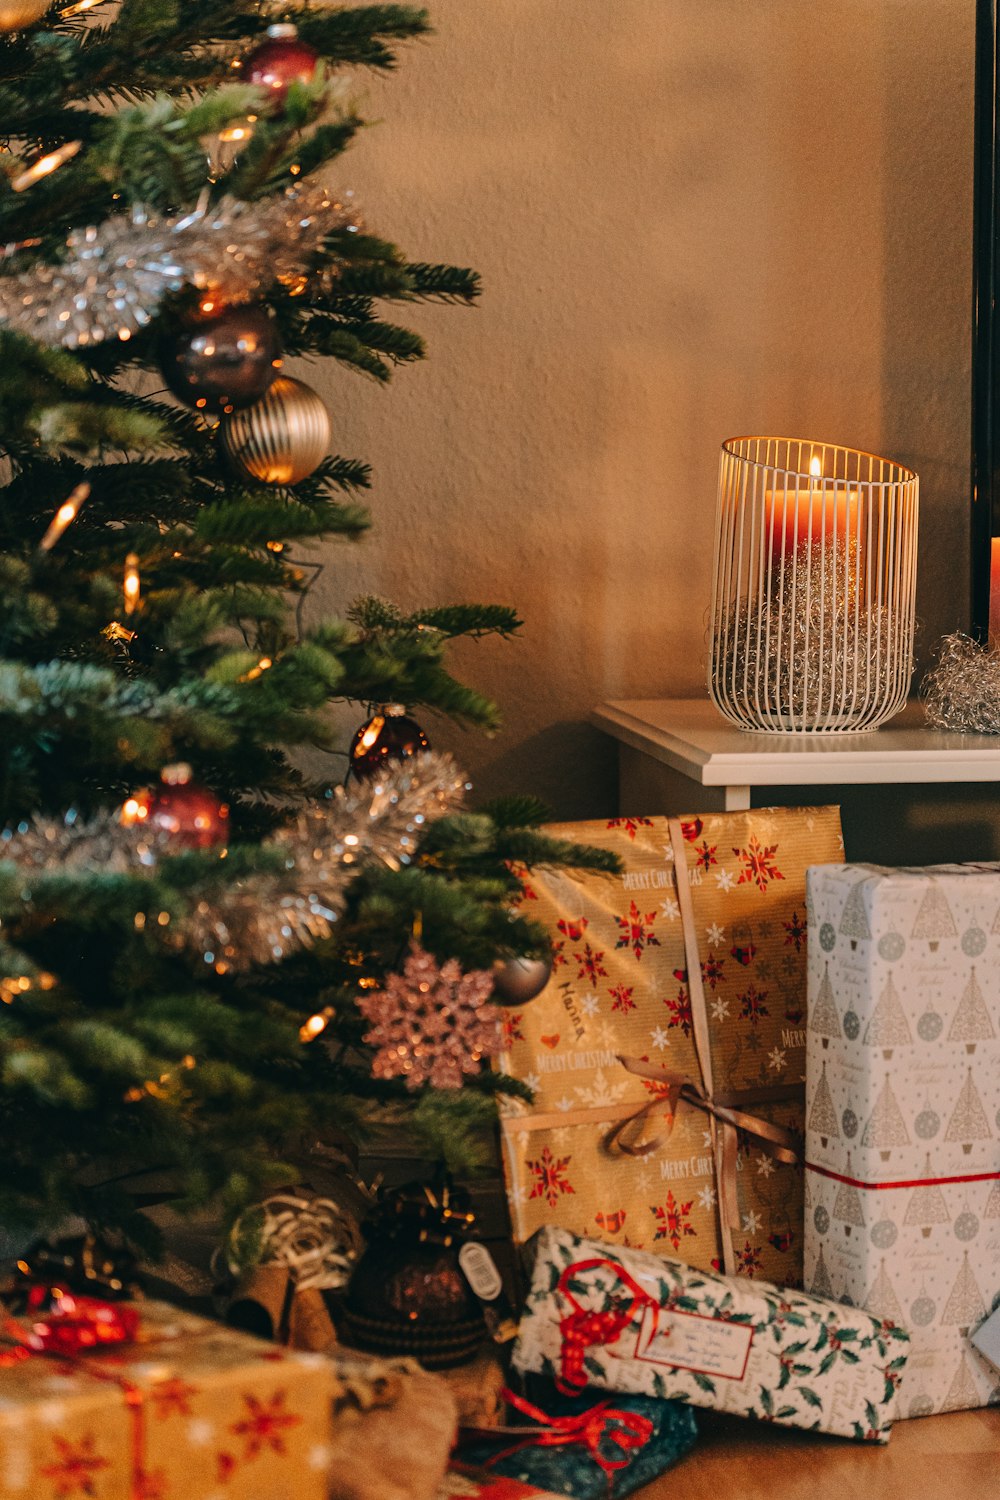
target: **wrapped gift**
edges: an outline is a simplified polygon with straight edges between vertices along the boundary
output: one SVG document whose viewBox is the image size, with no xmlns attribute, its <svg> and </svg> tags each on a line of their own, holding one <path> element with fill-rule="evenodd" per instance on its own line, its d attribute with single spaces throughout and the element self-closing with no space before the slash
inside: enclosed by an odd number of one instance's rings
<svg viewBox="0 0 1000 1500">
<path fill-rule="evenodd" d="M 607 1500 L 627 1496 L 676 1464 L 696 1444 L 697 1430 L 694 1413 L 688 1405 L 636 1395 L 599 1399 L 592 1393 L 574 1397 L 558 1391 L 548 1382 L 529 1376 L 525 1397 L 508 1391 L 509 1423 L 485 1443 L 480 1435 L 462 1443 L 461 1456 L 497 1474 L 578 1500 Z"/>
<path fill-rule="evenodd" d="M 564 1390 L 594 1387 L 618 1393 L 641 1393 L 749 1417 L 881 1443 L 888 1440 L 897 1388 L 906 1362 L 908 1334 L 888 1321 L 814 1297 L 755 1281 L 700 1272 L 682 1262 L 580 1240 L 565 1231 L 551 1228 L 540 1231 L 533 1243 L 534 1269 L 513 1363 L 521 1370 L 546 1373 Z"/>
<path fill-rule="evenodd" d="M 440 1376 L 424 1371 L 413 1359 L 386 1360 L 340 1350 L 330 1357 L 337 1381 L 330 1443 L 329 1500 L 434 1500 L 447 1467 L 457 1428 L 457 1404 L 453 1392 Z"/>
<path fill-rule="evenodd" d="M 806 1282 L 812 1289 L 856 1304 L 910 1328 L 913 1350 L 898 1415 L 912 1416 L 995 1403 L 1000 1397 L 997 1375 L 968 1340 L 1000 1286 L 1000 933 L 1000 868 L 969 865 L 896 870 L 847 866 L 810 871 L 809 1024 L 808 1028 Z"/>
<path fill-rule="evenodd" d="M 434 1500 L 565 1500 L 549 1491 L 542 1491 L 534 1485 L 502 1476 L 487 1475 L 482 1471 L 456 1465 L 447 1474 Z"/>
<path fill-rule="evenodd" d="M 330 1452 L 330 1402 L 333 1386 L 330 1368 L 321 1356 L 290 1353 L 156 1301 L 107 1307 L 78 1298 L 81 1305 L 73 1315 L 25 1324 L 6 1319 L 4 1352 L 0 1354 L 0 1495 L 6 1500 L 63 1500 L 78 1493 L 99 1500 L 181 1500 L 224 1493 L 228 1500 L 285 1500 L 293 1491 L 298 1500 L 326 1500 Z M 119 1324 L 124 1343 L 111 1339 Z"/>
<path fill-rule="evenodd" d="M 802 1183 L 789 1132 L 801 1130 L 805 1056 L 806 867 L 842 857 L 838 809 L 763 809 L 680 819 L 654 818 L 554 826 L 553 834 L 614 850 L 623 860 L 621 876 L 535 871 L 524 878 L 524 911 L 548 926 L 555 946 L 551 982 L 531 1005 L 505 1012 L 506 1050 L 498 1065 L 534 1089 L 534 1105 L 510 1104 L 503 1115 L 504 1158 L 515 1238 L 521 1243 L 544 1224 L 685 1259 L 692 1264 L 797 1284 L 801 1278 Z"/>
</svg>

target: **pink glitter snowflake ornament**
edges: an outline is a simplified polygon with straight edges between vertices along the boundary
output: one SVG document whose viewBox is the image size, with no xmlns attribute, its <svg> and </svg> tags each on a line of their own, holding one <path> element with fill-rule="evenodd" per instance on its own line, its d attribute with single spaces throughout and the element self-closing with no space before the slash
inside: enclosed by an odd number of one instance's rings
<svg viewBox="0 0 1000 1500">
<path fill-rule="evenodd" d="M 378 1079 L 403 1078 L 411 1091 L 427 1084 L 443 1089 L 460 1089 L 464 1075 L 478 1073 L 482 1058 L 497 1056 L 501 1042 L 500 1013 L 489 1001 L 493 988 L 493 975 L 488 971 L 463 972 L 455 958 L 439 966 L 433 956 L 413 942 L 402 974 L 389 974 L 382 989 L 357 998 L 358 1008 L 371 1025 L 363 1040 L 376 1050 L 371 1073 Z"/>
</svg>

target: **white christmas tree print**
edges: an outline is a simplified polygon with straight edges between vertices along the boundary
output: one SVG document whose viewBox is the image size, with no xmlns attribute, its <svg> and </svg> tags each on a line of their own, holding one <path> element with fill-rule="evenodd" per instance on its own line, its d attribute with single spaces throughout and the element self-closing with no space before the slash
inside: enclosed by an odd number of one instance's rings
<svg viewBox="0 0 1000 1500">
<path fill-rule="evenodd" d="M 894 1046 L 912 1043 L 912 1036 L 905 1012 L 902 1006 L 890 973 L 863 1035 L 862 1041 L 865 1045 L 883 1048 L 885 1059 L 891 1058 Z"/>
<path fill-rule="evenodd" d="M 982 1217 L 986 1219 L 1000 1218 L 1000 1178 L 992 1183 Z"/>
<path fill-rule="evenodd" d="M 975 1053 L 977 1043 L 994 1037 L 995 1033 L 973 966 L 947 1035 L 949 1041 L 965 1042 L 967 1054 Z"/>
<path fill-rule="evenodd" d="M 829 975 L 829 964 L 824 962 L 824 973 L 816 998 L 815 1005 L 810 1007 L 808 1025 L 810 1031 L 821 1036 L 823 1049 L 828 1048 L 830 1038 L 840 1038 L 841 1024 Z"/>
<path fill-rule="evenodd" d="M 925 1185 L 915 1188 L 911 1194 L 904 1217 L 903 1222 L 908 1227 L 920 1226 L 923 1237 L 928 1238 L 934 1225 L 949 1222 L 950 1216 L 946 1202 L 939 1186 L 931 1181 L 932 1175 L 931 1161 L 928 1153 L 925 1157 L 924 1177 L 928 1180 Z"/>
<path fill-rule="evenodd" d="M 826 1147 L 828 1138 L 839 1137 L 840 1133 L 835 1109 L 826 1074 L 826 1066 L 824 1062 L 808 1123 L 808 1129 L 819 1134 L 822 1146 Z"/>
<path fill-rule="evenodd" d="M 973 1141 L 992 1138 L 992 1133 L 980 1097 L 973 1080 L 971 1068 L 968 1068 L 966 1081 L 959 1095 L 947 1128 L 945 1140 L 949 1142 L 961 1142 L 963 1153 L 967 1154 L 971 1152 Z"/>
<path fill-rule="evenodd" d="M 840 933 L 850 939 L 852 950 L 856 949 L 858 940 L 871 938 L 871 933 L 864 905 L 864 891 L 865 879 L 857 881 L 850 889 L 842 914 L 839 929 Z"/>
<path fill-rule="evenodd" d="M 814 1268 L 810 1290 L 814 1295 L 833 1298 L 835 1294 L 825 1260 L 822 1246 L 820 1246 L 819 1254 Z"/>
<path fill-rule="evenodd" d="M 941 1408 L 941 1412 L 968 1409 L 982 1405 L 982 1399 L 974 1379 L 966 1354 L 963 1352 Z"/>
<path fill-rule="evenodd" d="M 970 1326 L 985 1314 L 986 1309 L 981 1292 L 969 1264 L 967 1250 L 963 1255 L 962 1264 L 946 1303 L 941 1320 L 944 1325 L 960 1325 L 964 1334 Z"/>
<path fill-rule="evenodd" d="M 886 1270 L 884 1257 L 880 1262 L 879 1272 L 866 1296 L 863 1304 L 866 1310 L 883 1319 L 888 1319 L 901 1326 L 905 1321 L 903 1312 L 898 1300 L 890 1278 Z"/>
<path fill-rule="evenodd" d="M 887 1073 L 884 1084 L 877 1098 L 871 1115 L 865 1127 L 861 1140 L 862 1146 L 874 1146 L 880 1148 L 880 1155 L 883 1160 L 889 1160 L 892 1147 L 907 1145 L 911 1141 L 899 1106 L 891 1087 Z"/>
<path fill-rule="evenodd" d="M 937 951 L 941 938 L 957 936 L 957 929 L 948 902 L 937 882 L 931 879 L 919 908 L 911 934 L 914 939 L 927 939 L 931 953 Z"/>
<path fill-rule="evenodd" d="M 839 1184 L 834 1200 L 832 1211 L 834 1217 L 844 1221 L 845 1235 L 850 1236 L 852 1227 L 864 1227 L 865 1219 L 859 1190 L 847 1181 Z M 848 1153 L 847 1164 L 847 1175 L 853 1175 L 851 1155 Z"/>
</svg>

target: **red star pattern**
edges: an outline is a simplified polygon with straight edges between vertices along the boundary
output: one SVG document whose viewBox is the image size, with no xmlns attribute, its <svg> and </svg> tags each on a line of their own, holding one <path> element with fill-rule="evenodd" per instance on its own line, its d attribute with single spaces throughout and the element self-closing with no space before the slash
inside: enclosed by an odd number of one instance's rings
<svg viewBox="0 0 1000 1500">
<path fill-rule="evenodd" d="M 656 912 L 641 913 L 634 900 L 631 900 L 628 916 L 615 918 L 620 930 L 620 934 L 616 944 L 616 949 L 631 947 L 637 961 L 641 959 L 643 951 L 650 946 L 660 946 L 658 937 L 653 934 L 652 929 L 656 916 Z"/>
<path fill-rule="evenodd" d="M 95 1496 L 95 1482 L 98 1474 L 109 1467 L 109 1461 L 95 1452 L 95 1437 L 89 1433 L 77 1443 L 59 1436 L 53 1436 L 53 1442 L 57 1456 L 54 1462 L 41 1468 L 39 1472 L 45 1478 L 52 1480 L 54 1492 L 59 1500 L 75 1495 Z"/>
<path fill-rule="evenodd" d="M 693 1024 L 690 994 L 686 987 L 681 984 L 676 998 L 668 998 L 663 1001 L 670 1013 L 667 1027 L 679 1027 L 685 1036 L 690 1036 Z"/>
<path fill-rule="evenodd" d="M 795 952 L 799 953 L 806 938 L 807 930 L 806 922 L 800 918 L 797 912 L 793 912 L 791 921 L 782 923 L 786 934 L 785 941 L 786 946 L 794 944 Z"/>
<path fill-rule="evenodd" d="M 742 1250 L 737 1253 L 737 1273 L 745 1275 L 752 1279 L 760 1269 L 760 1260 L 761 1252 L 747 1241 Z"/>
<path fill-rule="evenodd" d="M 710 955 L 701 965 L 702 979 L 714 991 L 717 984 L 723 982 L 725 978 L 724 971 L 724 960 L 714 955 Z"/>
<path fill-rule="evenodd" d="M 734 848 L 733 851 L 743 863 L 744 867 L 741 871 L 737 883 L 739 885 L 754 883 L 763 894 L 771 881 L 784 880 L 784 876 L 774 861 L 778 845 L 764 846 L 756 836 L 752 834 L 745 849 Z"/>
<path fill-rule="evenodd" d="M 607 977 L 607 972 L 601 961 L 604 957 L 604 951 L 594 951 L 588 941 L 581 951 L 574 952 L 574 958 L 579 965 L 578 978 L 588 980 L 596 990 L 598 977 Z"/>
<path fill-rule="evenodd" d="M 190 1398 L 198 1393 L 198 1387 L 186 1384 L 181 1378 L 170 1378 L 157 1384 L 150 1389 L 149 1395 L 157 1418 L 163 1420 L 172 1415 L 191 1416 Z"/>
<path fill-rule="evenodd" d="M 665 1205 L 651 1205 L 651 1211 L 657 1222 L 654 1240 L 668 1239 L 673 1249 L 677 1250 L 683 1237 L 696 1235 L 696 1231 L 688 1222 L 693 1200 L 685 1203 L 675 1200 L 672 1191 L 668 1191 Z"/>
<path fill-rule="evenodd" d="M 717 864 L 716 856 L 717 846 L 709 846 L 707 840 L 703 840 L 697 851 L 696 858 L 696 864 L 707 872 L 712 866 Z"/>
<path fill-rule="evenodd" d="M 756 1026 L 762 1018 L 770 1013 L 765 1003 L 768 991 L 758 991 L 751 981 L 745 992 L 737 998 L 741 1006 L 740 1013 L 741 1017 L 750 1021 L 751 1025 Z"/>
<path fill-rule="evenodd" d="M 588 925 L 588 920 L 582 916 L 575 921 L 560 919 L 556 925 L 562 937 L 553 942 L 553 968 L 568 964 L 569 960 L 563 950 L 567 943 L 578 943 L 582 941 L 584 932 Z"/>
<path fill-rule="evenodd" d="M 609 992 L 612 998 L 612 1009 L 625 1013 L 635 1008 L 635 1002 L 633 998 L 633 987 L 622 984 L 612 988 Z"/>
<path fill-rule="evenodd" d="M 567 1169 L 572 1157 L 555 1158 L 550 1148 L 546 1145 L 537 1161 L 527 1160 L 526 1166 L 536 1179 L 529 1196 L 530 1200 L 543 1196 L 550 1207 L 554 1207 L 561 1195 L 572 1194 L 576 1191 L 568 1180 Z"/>
<path fill-rule="evenodd" d="M 641 817 L 633 818 L 620 818 L 609 820 L 607 824 L 608 831 L 615 828 L 623 828 L 630 840 L 634 840 L 639 827 L 652 827 L 652 822 L 649 818 Z"/>
<path fill-rule="evenodd" d="M 263 1449 L 268 1448 L 281 1455 L 286 1454 L 285 1435 L 287 1429 L 299 1425 L 303 1419 L 298 1415 L 285 1409 L 287 1392 L 281 1388 L 265 1401 L 254 1394 L 244 1394 L 243 1399 L 248 1411 L 241 1421 L 233 1424 L 230 1429 L 236 1436 L 244 1439 L 245 1445 L 244 1460 L 254 1459 Z"/>
</svg>

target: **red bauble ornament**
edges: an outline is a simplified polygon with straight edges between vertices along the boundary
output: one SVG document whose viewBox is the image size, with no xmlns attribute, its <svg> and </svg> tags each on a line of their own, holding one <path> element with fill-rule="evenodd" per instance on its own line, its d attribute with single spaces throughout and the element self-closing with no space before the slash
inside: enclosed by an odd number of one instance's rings
<svg viewBox="0 0 1000 1500">
<path fill-rule="evenodd" d="M 390 705 L 384 707 L 356 732 L 351 744 L 349 755 L 351 772 L 360 779 L 371 779 L 389 762 L 398 762 L 430 749 L 430 743 L 419 724 L 407 715 L 401 705 Z"/>
<path fill-rule="evenodd" d="M 128 824 L 139 825 L 155 834 L 164 835 L 180 847 L 192 849 L 205 849 L 224 844 L 227 839 L 229 808 L 210 791 L 192 780 L 191 767 L 183 763 L 163 768 L 160 787 L 137 793 L 124 804 L 121 820 Z"/>
<path fill-rule="evenodd" d="M 241 67 L 241 75 L 248 83 L 266 88 L 277 105 L 283 105 L 289 85 L 295 81 L 308 83 L 313 80 L 320 54 L 298 38 L 297 28 L 291 24 L 277 24 L 268 27 L 265 41 L 252 50 L 244 60 Z"/>
<path fill-rule="evenodd" d="M 225 308 L 221 313 L 183 324 L 163 337 L 160 350 L 163 379 L 177 398 L 192 408 L 226 414 L 258 402 L 266 393 L 281 369 L 281 343 L 275 322 L 264 308 L 249 303 Z"/>
</svg>

